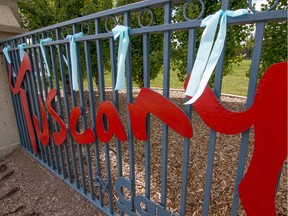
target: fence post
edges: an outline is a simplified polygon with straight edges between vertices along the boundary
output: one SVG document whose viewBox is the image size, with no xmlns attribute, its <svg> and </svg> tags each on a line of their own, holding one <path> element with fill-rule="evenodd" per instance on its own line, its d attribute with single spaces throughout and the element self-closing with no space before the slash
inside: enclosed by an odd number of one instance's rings
<svg viewBox="0 0 288 216">
<path fill-rule="evenodd" d="M 0 47 L 1 56 L 0 57 L 0 119 L 0 160 L 9 154 L 12 150 L 18 146 L 20 142 L 17 124 L 16 123 L 15 115 L 9 87 L 4 56 L 2 52 L 3 47 Z M 17 10 L 17 0 L 0 0 L 0 40 L 25 32 L 25 30 L 21 29 L 18 22 L 19 18 L 18 14 L 16 14 Z"/>
</svg>

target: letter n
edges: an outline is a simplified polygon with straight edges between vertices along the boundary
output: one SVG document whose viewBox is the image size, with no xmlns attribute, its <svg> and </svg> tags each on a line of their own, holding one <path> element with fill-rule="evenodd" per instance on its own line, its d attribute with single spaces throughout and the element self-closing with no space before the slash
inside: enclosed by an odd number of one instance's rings
<svg viewBox="0 0 288 216">
<path fill-rule="evenodd" d="M 176 105 L 161 95 L 147 88 L 142 88 L 136 100 L 135 104 L 128 104 L 129 109 L 132 128 L 134 136 L 139 140 L 147 140 L 146 119 L 148 113 L 151 113 L 155 115 L 162 121 L 165 123 L 176 132 L 183 136 L 188 138 L 192 138 L 192 127 L 191 122 L 187 115 Z"/>
</svg>

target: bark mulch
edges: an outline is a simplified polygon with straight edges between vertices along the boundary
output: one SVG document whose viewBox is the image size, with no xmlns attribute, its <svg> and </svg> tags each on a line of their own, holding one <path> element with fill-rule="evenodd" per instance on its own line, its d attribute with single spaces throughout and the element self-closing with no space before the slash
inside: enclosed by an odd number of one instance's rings
<svg viewBox="0 0 288 216">
<path fill-rule="evenodd" d="M 0 164 L 0 216 L 5 215 L 97 215 L 96 208 L 68 186 L 28 156 L 22 150 L 18 149 Z M 240 147 L 241 134 L 231 135 L 217 134 L 212 179 L 209 215 L 230 215 L 231 206 Z M 187 192 L 186 215 L 193 216 L 202 214 L 208 152 L 208 147 L 210 130 L 194 111 L 192 115 L 193 135 L 191 141 Z M 168 141 L 167 208 L 172 212 L 179 212 L 181 188 L 183 145 L 183 138 L 169 129 Z M 151 115 L 151 177 L 150 199 L 157 204 L 161 202 L 162 138 L 162 123 L 156 118 Z M 136 195 L 144 195 L 145 191 L 144 142 L 134 140 L 135 175 Z M 287 215 L 287 159 L 283 169 L 276 199 L 277 215 Z M 222 96 L 223 105 L 234 111 L 240 111 L 245 109 L 245 99 L 236 97 Z M 117 165 L 115 140 L 111 140 L 109 147 L 110 164 L 113 187 L 117 178 Z M 123 176 L 129 178 L 130 173 L 129 146 L 127 142 L 121 143 Z M 119 95 L 119 112 L 126 130 L 128 126 L 126 93 L 122 91 Z M 183 109 L 183 102 L 184 92 L 171 90 L 170 94 L 171 100 Z M 99 143 L 102 177 L 105 181 L 106 178 L 105 167 L 105 143 Z M 246 171 L 252 155 L 254 134 L 252 128 L 249 139 L 249 145 L 245 167 Z M 90 120 L 90 106 L 88 92 L 85 92 L 86 115 Z M 84 163 L 85 172 L 87 172 L 86 149 L 82 148 L 81 152 Z M 95 171 L 95 156 L 93 152 L 93 145 L 91 145 L 92 170 Z M 246 215 L 240 203 L 237 215 Z M 108 102 L 112 100 L 112 94 L 107 91 L 106 96 Z M 95 94 L 95 108 L 99 103 L 99 96 Z M 114 193 L 113 197 L 115 206 L 117 197 Z M 71 149 L 69 148 L 69 156 L 71 161 Z M 137 89 L 133 96 L 137 97 Z M 77 162 L 79 162 L 78 155 L 76 151 Z M 88 181 L 85 183 L 89 191 Z M 107 204 L 107 196 L 105 195 L 105 201 Z M 94 191 L 97 195 L 96 185 Z M 66 144 L 69 147 L 70 141 Z M 88 125 L 92 124 L 88 120 Z"/>
</svg>

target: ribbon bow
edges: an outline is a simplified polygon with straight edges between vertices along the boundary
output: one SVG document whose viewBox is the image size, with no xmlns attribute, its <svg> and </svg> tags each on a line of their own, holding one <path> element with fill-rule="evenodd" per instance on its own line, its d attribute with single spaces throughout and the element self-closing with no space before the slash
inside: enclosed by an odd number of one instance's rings
<svg viewBox="0 0 288 216">
<path fill-rule="evenodd" d="M 112 29 L 112 33 L 114 34 L 114 40 L 116 40 L 120 35 L 119 42 L 118 54 L 117 71 L 117 78 L 116 83 L 115 90 L 123 90 L 124 88 L 125 67 L 125 62 L 128 48 L 129 44 L 130 41 L 128 32 L 129 28 L 125 26 L 122 26 L 118 25 Z"/>
<path fill-rule="evenodd" d="M 50 38 L 44 38 L 46 39 L 41 39 L 40 42 L 40 48 L 45 64 L 47 69 L 47 73 L 50 78 L 51 75 L 47 59 L 45 49 L 44 51 L 44 47 L 43 44 L 49 42 L 53 40 Z"/>
<path fill-rule="evenodd" d="M 71 66 L 72 74 L 72 87 L 75 91 L 79 90 L 79 86 L 78 71 L 78 65 L 77 52 L 77 48 L 75 40 L 77 38 L 82 37 L 85 35 L 81 32 L 80 32 L 73 35 L 68 35 L 67 34 L 66 39 L 69 39 L 70 49 Z"/>
<path fill-rule="evenodd" d="M 202 20 L 201 27 L 206 27 L 203 33 L 200 44 L 196 59 L 191 73 L 192 73 L 189 81 L 187 87 L 185 95 L 194 97 L 187 102 L 186 101 L 185 105 L 194 103 L 202 94 L 213 72 L 221 54 L 223 50 L 226 36 L 227 22 L 227 17 L 238 17 L 249 13 L 246 9 L 240 9 L 235 11 L 225 10 L 227 11 L 220 10 L 214 14 L 209 16 Z M 220 19 L 220 26 L 216 41 L 215 42 L 213 47 L 214 38 L 219 21 Z"/>
</svg>

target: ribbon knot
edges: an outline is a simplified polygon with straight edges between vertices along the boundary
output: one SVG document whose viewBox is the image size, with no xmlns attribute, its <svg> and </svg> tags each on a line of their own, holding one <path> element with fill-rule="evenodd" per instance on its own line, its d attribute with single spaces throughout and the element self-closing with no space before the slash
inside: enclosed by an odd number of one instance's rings
<svg viewBox="0 0 288 216">
<path fill-rule="evenodd" d="M 80 32 L 73 35 L 67 35 L 66 38 L 67 39 L 69 40 L 70 48 L 70 57 L 71 61 L 72 79 L 72 89 L 76 91 L 80 90 L 79 89 L 79 85 L 78 72 L 79 72 L 77 54 L 77 48 L 75 39 L 81 37 L 82 37 L 85 35 L 81 32 Z"/>
<path fill-rule="evenodd" d="M 213 72 L 221 54 L 223 50 L 226 37 L 227 27 L 227 17 L 238 17 L 249 13 L 246 9 L 240 9 L 235 11 L 225 10 L 227 11 L 220 10 L 214 14 L 209 16 L 202 20 L 200 27 L 206 27 L 203 33 L 200 44 L 198 52 L 196 58 L 187 87 L 185 94 L 188 96 L 194 97 L 187 102 L 186 101 L 185 105 L 194 103 L 202 94 Z M 219 21 L 220 19 L 220 25 L 218 35 L 213 47 L 214 39 Z"/>
<path fill-rule="evenodd" d="M 46 66 L 48 76 L 50 77 L 51 75 L 47 59 L 46 52 L 45 52 L 43 44 L 49 42 L 53 40 L 50 38 L 44 38 L 46 39 L 41 39 L 40 42 L 40 48 L 44 62 Z"/>
<path fill-rule="evenodd" d="M 125 62 L 128 48 L 130 40 L 128 30 L 130 29 L 127 27 L 118 25 L 112 29 L 112 32 L 114 36 L 114 40 L 115 40 L 119 37 L 118 57 L 117 68 L 117 76 L 115 90 L 123 90 L 125 86 L 124 87 L 125 68 Z"/>
</svg>

